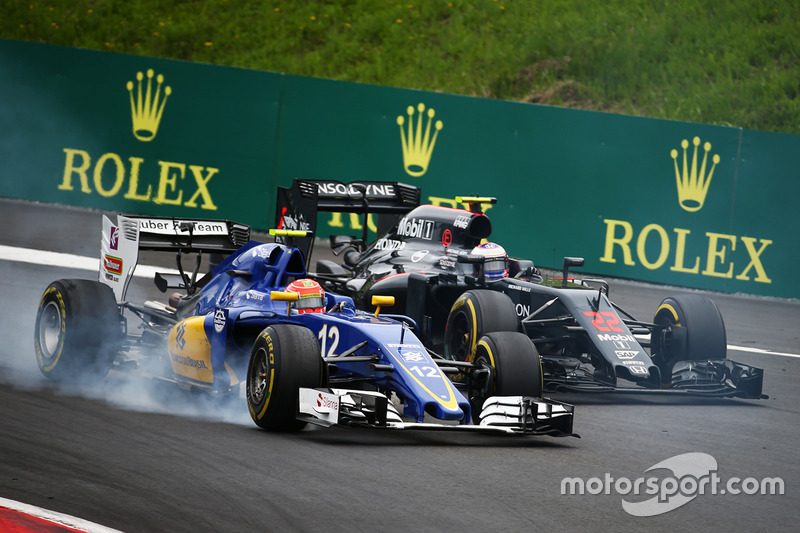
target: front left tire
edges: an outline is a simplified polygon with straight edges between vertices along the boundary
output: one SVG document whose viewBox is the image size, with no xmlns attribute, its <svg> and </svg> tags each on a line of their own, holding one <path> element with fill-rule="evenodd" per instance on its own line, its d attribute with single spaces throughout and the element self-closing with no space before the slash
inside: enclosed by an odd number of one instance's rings
<svg viewBox="0 0 800 533">
<path fill-rule="evenodd" d="M 307 423 L 296 419 L 300 387 L 315 388 L 322 385 L 323 370 L 319 344 L 316 337 L 312 331 L 302 326 L 287 324 L 274 324 L 265 328 L 258 336 L 253 346 L 247 372 L 246 397 L 249 411 L 252 419 L 261 428 L 274 431 L 300 431 Z"/>
</svg>

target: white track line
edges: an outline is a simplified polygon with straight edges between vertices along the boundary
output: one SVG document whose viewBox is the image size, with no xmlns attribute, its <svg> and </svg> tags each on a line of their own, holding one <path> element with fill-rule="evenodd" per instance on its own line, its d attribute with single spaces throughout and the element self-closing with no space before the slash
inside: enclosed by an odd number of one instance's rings
<svg viewBox="0 0 800 533">
<path fill-rule="evenodd" d="M 26 263 L 44 266 L 50 266 L 94 271 L 99 272 L 100 263 L 99 258 L 93 258 L 66 253 L 54 252 L 0 245 L 0 260 Z M 171 274 L 180 274 L 176 269 L 165 268 L 143 265 L 137 265 L 133 276 L 147 278 L 153 278 L 156 272 Z"/>
<path fill-rule="evenodd" d="M 21 262 L 39 265 L 87 270 L 99 272 L 99 259 L 70 254 L 15 247 L 0 245 L 0 260 Z M 178 274 L 178 270 L 144 265 L 137 265 L 134 276 L 148 278 L 153 278 L 156 272 L 172 274 Z M 796 358 L 800 358 L 800 354 L 795 354 L 779 352 L 762 349 L 729 345 L 727 349 L 737 351 Z"/>
</svg>

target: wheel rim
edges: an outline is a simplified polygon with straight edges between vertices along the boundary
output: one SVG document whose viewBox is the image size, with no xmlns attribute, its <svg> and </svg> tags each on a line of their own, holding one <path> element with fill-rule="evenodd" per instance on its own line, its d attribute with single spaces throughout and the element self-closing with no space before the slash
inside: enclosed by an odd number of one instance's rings
<svg viewBox="0 0 800 533">
<path fill-rule="evenodd" d="M 470 333 L 468 321 L 464 314 L 458 313 L 454 319 L 452 325 L 452 332 L 449 345 L 450 350 L 450 354 L 453 359 L 465 361 L 469 359 L 470 354 L 469 345 L 469 335 Z"/>
<path fill-rule="evenodd" d="M 263 349 L 259 349 L 254 356 L 253 371 L 250 380 L 250 393 L 252 402 L 256 404 L 261 404 L 264 400 L 268 386 L 268 369 L 266 351 Z"/>
<path fill-rule="evenodd" d="M 42 311 L 39 323 L 38 334 L 39 345 L 45 359 L 50 360 L 54 358 L 58 351 L 62 338 L 62 319 L 60 310 L 58 306 L 55 302 L 50 302 L 45 305 Z"/>
</svg>

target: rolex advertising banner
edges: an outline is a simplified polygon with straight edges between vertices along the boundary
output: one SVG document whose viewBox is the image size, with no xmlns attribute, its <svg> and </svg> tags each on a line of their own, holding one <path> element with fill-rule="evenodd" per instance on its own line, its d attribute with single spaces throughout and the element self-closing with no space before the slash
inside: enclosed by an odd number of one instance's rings
<svg viewBox="0 0 800 533">
<path fill-rule="evenodd" d="M 791 270 L 800 259 L 800 228 L 792 221 L 800 190 L 800 136 L 577 110 L 386 87 L 0 40 L 0 196 L 137 213 L 234 219 L 266 230 L 274 218 L 275 190 L 296 178 L 403 182 L 422 187 L 422 201 L 456 207 L 456 195 L 497 196 L 498 202 L 487 211 L 494 227 L 492 237 L 515 256 L 532 259 L 540 267 L 560 268 L 563 256 L 584 256 L 583 272 L 723 291 L 800 298 Z M 360 234 L 363 220 L 355 215 L 323 213 L 319 215 L 318 235 Z"/>
<path fill-rule="evenodd" d="M 281 76 L 277 74 L 4 40 L 0 42 L 0 179 L 2 196 L 145 214 L 227 218 L 243 212 L 250 224 L 266 224 L 272 203 L 271 164 L 276 135 Z"/>
</svg>

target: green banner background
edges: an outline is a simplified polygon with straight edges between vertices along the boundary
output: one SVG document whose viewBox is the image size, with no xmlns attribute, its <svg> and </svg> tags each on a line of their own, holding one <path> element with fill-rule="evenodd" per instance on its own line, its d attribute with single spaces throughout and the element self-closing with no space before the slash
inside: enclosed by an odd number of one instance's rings
<svg viewBox="0 0 800 533">
<path fill-rule="evenodd" d="M 326 80 L 5 40 L 0 40 L 0 196 L 138 213 L 234 219 L 265 230 L 273 219 L 275 187 L 299 178 L 400 181 L 421 186 L 425 201 L 455 206 L 455 195 L 495 195 L 499 202 L 488 211 L 494 227 L 493 238 L 513 255 L 533 259 L 539 266 L 559 268 L 563 255 L 586 257 L 584 272 L 723 291 L 800 298 L 800 289 L 793 283 L 792 268 L 800 259 L 800 231 L 793 217 L 800 194 L 800 136 L 627 116 Z M 135 137 L 128 82 L 134 82 L 134 109 L 138 101 L 136 73 L 150 70 L 171 89 L 155 137 L 147 143 Z M 678 181 L 690 178 L 695 137 L 700 140 L 695 174 L 710 181 L 700 209 L 688 211 L 679 204 Z M 346 214 L 320 216 L 320 234 L 360 232 L 360 221 Z M 428 153 L 413 170 L 407 167 L 402 141 L 420 141 L 429 124 Z M 683 141 L 688 142 L 686 177 L 683 173 Z M 706 143 L 711 143 L 704 172 L 700 169 Z M 677 150 L 678 180 L 671 153 Z"/>
</svg>

